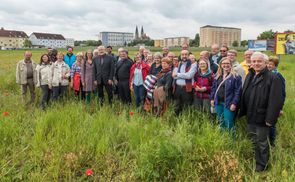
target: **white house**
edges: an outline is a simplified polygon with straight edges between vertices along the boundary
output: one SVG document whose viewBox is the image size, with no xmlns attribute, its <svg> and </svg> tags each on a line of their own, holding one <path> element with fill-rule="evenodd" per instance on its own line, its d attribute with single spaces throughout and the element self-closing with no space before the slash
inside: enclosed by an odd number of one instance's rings
<svg viewBox="0 0 295 182">
<path fill-rule="evenodd" d="M 63 35 L 59 34 L 41 33 L 38 33 L 34 32 L 30 35 L 29 39 L 32 43 L 33 46 L 38 47 L 49 47 L 60 48 L 64 48 L 66 47 L 68 42 L 67 41 L 64 37 Z"/>
<path fill-rule="evenodd" d="M 65 45 L 68 46 L 74 47 L 74 39 L 72 38 L 65 38 L 66 42 Z"/>
</svg>

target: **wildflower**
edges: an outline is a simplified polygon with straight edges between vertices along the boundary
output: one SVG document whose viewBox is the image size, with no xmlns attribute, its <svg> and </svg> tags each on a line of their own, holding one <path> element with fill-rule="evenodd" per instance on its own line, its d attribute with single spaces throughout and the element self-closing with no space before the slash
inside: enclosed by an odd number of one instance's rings
<svg viewBox="0 0 295 182">
<path fill-rule="evenodd" d="M 93 170 L 91 169 L 86 169 L 85 173 L 87 177 L 88 176 L 89 176 L 93 174 Z"/>
<path fill-rule="evenodd" d="M 9 112 L 5 111 L 5 113 L 4 111 L 2 115 L 5 116 L 9 116 Z"/>
<path fill-rule="evenodd" d="M 129 114 L 131 117 L 134 116 L 134 112 L 131 111 Z"/>
</svg>

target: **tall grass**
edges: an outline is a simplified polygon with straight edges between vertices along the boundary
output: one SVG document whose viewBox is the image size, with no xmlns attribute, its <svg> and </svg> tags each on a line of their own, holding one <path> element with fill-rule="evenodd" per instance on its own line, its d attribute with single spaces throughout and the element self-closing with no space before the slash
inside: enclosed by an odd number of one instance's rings
<svg viewBox="0 0 295 182">
<path fill-rule="evenodd" d="M 235 137 L 227 132 L 221 131 L 217 125 L 211 123 L 207 115 L 190 108 L 179 117 L 175 116 L 172 107 L 162 118 L 158 118 L 148 113 L 142 113 L 133 107 L 128 108 L 116 102 L 112 108 L 106 103 L 102 108 L 98 105 L 95 97 L 93 103 L 89 106 L 71 97 L 66 101 L 51 104 L 45 112 L 39 109 L 39 100 L 33 105 L 23 106 L 20 101 L 20 88 L 15 83 L 15 64 L 22 56 L 22 52 L 0 51 L 0 112 L 9 112 L 8 116 L 0 115 L 0 181 L 295 181 L 295 143 L 294 138 L 295 84 L 293 74 L 295 66 L 294 56 L 283 56 L 280 70 L 287 80 L 287 98 L 284 109 L 284 115 L 279 118 L 277 143 L 275 148 L 271 149 L 271 168 L 265 173 L 255 173 L 254 156 L 251 144 L 246 135 L 244 118 L 238 119 L 236 123 L 236 133 Z M 89 177 L 85 173 L 85 169 L 93 169 L 93 174 Z M 32 52 L 36 61 L 41 53 L 41 51 Z M 37 89 L 38 99 L 41 91 Z M 134 115 L 129 114 L 134 111 Z"/>
</svg>

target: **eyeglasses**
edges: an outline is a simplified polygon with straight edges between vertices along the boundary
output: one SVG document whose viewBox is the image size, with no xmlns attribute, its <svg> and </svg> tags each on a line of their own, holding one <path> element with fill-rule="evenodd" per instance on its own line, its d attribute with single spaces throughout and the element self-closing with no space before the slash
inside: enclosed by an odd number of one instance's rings
<svg viewBox="0 0 295 182">
<path fill-rule="evenodd" d="M 220 50 L 220 52 L 228 52 L 225 50 Z"/>
</svg>

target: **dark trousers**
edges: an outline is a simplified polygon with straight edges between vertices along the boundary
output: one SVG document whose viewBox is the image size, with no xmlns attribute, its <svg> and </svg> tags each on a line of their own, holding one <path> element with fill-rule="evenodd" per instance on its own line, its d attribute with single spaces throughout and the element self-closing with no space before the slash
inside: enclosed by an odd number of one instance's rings
<svg viewBox="0 0 295 182">
<path fill-rule="evenodd" d="M 185 87 L 176 85 L 174 99 L 175 97 L 175 111 L 176 115 L 179 115 L 182 111 L 183 109 L 191 104 L 193 100 L 193 93 L 191 92 L 186 92 L 186 88 Z"/>
<path fill-rule="evenodd" d="M 251 139 L 254 145 L 255 153 L 256 166 L 256 170 L 264 170 L 267 166 L 269 158 L 270 153 L 269 149 L 269 145 L 268 140 L 270 128 L 268 127 L 259 126 L 252 124 L 248 124 L 247 128 L 249 135 L 250 139 Z"/>
<path fill-rule="evenodd" d="M 145 96 L 145 89 L 143 85 L 141 85 L 137 86 L 133 84 L 133 86 L 135 98 L 136 107 L 140 107 L 141 103 L 143 103 Z"/>
<path fill-rule="evenodd" d="M 276 133 L 277 133 L 276 129 L 276 125 L 275 123 L 272 127 L 271 125 L 269 136 L 271 146 L 275 146 Z"/>
<path fill-rule="evenodd" d="M 105 88 L 108 96 L 109 104 L 113 104 L 112 103 L 113 96 L 112 85 L 108 84 L 106 84 L 103 82 L 101 82 L 101 83 L 97 85 L 98 92 L 98 96 L 100 104 L 103 104 L 104 100 L 104 95 L 103 88 Z"/>
<path fill-rule="evenodd" d="M 45 109 L 46 105 L 47 106 L 50 99 L 50 93 L 51 95 L 50 90 L 48 86 L 49 85 L 42 85 L 40 86 L 42 90 L 42 99 L 40 105 L 41 108 L 44 109 Z"/>
<path fill-rule="evenodd" d="M 63 86 L 59 85 L 61 86 L 53 86 L 52 89 L 53 95 L 52 100 L 55 101 L 63 98 L 65 95 L 68 89 L 68 86 Z"/>
<path fill-rule="evenodd" d="M 121 81 L 122 80 L 118 81 L 117 87 L 118 91 L 119 99 L 125 104 L 131 104 L 131 95 L 129 83 L 129 80 L 123 80 Z"/>
<path fill-rule="evenodd" d="M 80 99 L 85 100 L 86 96 L 85 91 L 83 91 L 83 86 L 81 81 L 80 84 L 80 90 L 79 91 L 75 90 L 74 92 L 76 97 L 78 98 L 76 99 Z"/>
</svg>

